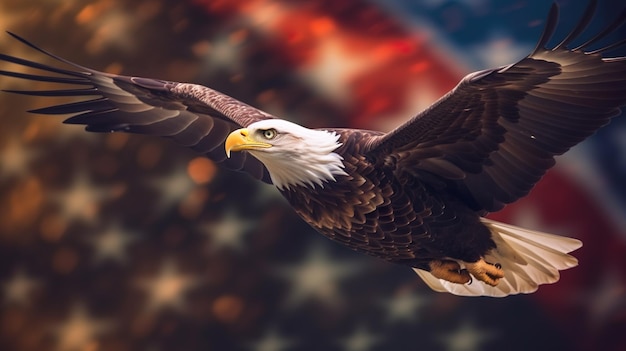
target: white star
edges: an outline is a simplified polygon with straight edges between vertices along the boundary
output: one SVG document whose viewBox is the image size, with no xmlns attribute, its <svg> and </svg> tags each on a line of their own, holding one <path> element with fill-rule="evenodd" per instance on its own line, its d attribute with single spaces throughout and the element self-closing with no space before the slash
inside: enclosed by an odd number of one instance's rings
<svg viewBox="0 0 626 351">
<path fill-rule="evenodd" d="M 32 150 L 32 148 L 28 148 L 25 143 L 12 139 L 2 148 L 0 155 L 0 178 L 19 176 L 26 173 L 30 164 L 40 153 L 40 152 Z"/>
<path fill-rule="evenodd" d="M 253 197 L 253 204 L 262 208 L 267 208 L 268 204 L 272 204 L 276 202 L 281 202 L 288 207 L 288 202 L 281 194 L 275 186 L 263 184 L 256 187 L 256 191 Z"/>
<path fill-rule="evenodd" d="M 53 330 L 57 340 L 57 350 L 62 351 L 79 351 L 89 349 L 93 347 L 93 345 L 97 345 L 97 338 L 101 335 L 112 329 L 112 323 L 107 321 L 97 320 L 90 317 L 85 309 L 83 305 L 76 305 L 72 310 L 70 317 L 59 326 Z"/>
<path fill-rule="evenodd" d="M 4 301 L 7 304 L 11 304 L 23 306 L 29 304 L 32 291 L 42 284 L 36 279 L 32 278 L 25 274 L 22 270 L 18 270 L 9 280 L 2 284 L 3 289 Z"/>
<path fill-rule="evenodd" d="M 292 283 L 292 287 L 289 295 L 285 302 L 287 307 L 292 307 L 305 301 L 311 299 L 318 299 L 328 303 L 335 304 L 339 302 L 340 298 L 338 291 L 338 287 L 341 279 L 354 274 L 362 269 L 360 265 L 353 261 L 344 261 L 340 262 L 331 259 L 326 251 L 319 246 L 314 246 L 308 253 L 307 257 L 296 267 L 283 267 L 278 269 L 277 274 L 289 279 Z"/>
<path fill-rule="evenodd" d="M 218 223 L 210 223 L 203 226 L 202 228 L 206 235 L 210 239 L 209 252 L 214 253 L 221 250 L 227 250 L 241 252 L 244 248 L 244 238 L 254 226 L 254 222 L 238 216 L 233 210 L 229 210 Z"/>
<path fill-rule="evenodd" d="M 422 78 L 416 77 L 408 86 L 404 95 L 404 106 L 396 112 L 384 114 L 384 118 L 378 118 L 370 122 L 372 127 L 378 130 L 385 131 L 390 131 L 394 129 L 398 126 L 408 121 L 415 113 L 415 111 L 422 111 L 430 106 L 440 97 L 441 93 L 435 89 L 429 81 Z"/>
<path fill-rule="evenodd" d="M 286 350 L 293 346 L 294 342 L 281 336 L 274 328 L 264 334 L 262 338 L 250 346 L 251 349 L 255 351 L 281 351 Z"/>
<path fill-rule="evenodd" d="M 391 297 L 389 301 L 385 302 L 387 309 L 387 322 L 390 323 L 402 322 L 406 323 L 415 321 L 419 315 L 419 310 L 428 304 L 428 299 L 410 290 L 403 290 Z"/>
<path fill-rule="evenodd" d="M 585 188 L 587 194 L 595 197 L 597 206 L 610 215 L 615 225 L 619 227 L 621 236 L 626 238 L 626 216 L 624 216 L 624 205 L 620 192 L 616 192 L 614 187 L 602 167 L 598 167 L 597 160 L 597 150 L 591 147 L 592 143 L 583 142 L 570 150 L 559 158 L 556 168 L 566 172 L 568 177 L 573 177 L 577 184 Z M 610 129 L 611 133 L 609 139 L 615 143 L 616 149 L 611 150 L 611 161 L 615 163 L 618 167 L 623 166 L 621 170 L 626 172 L 626 127 Z"/>
<path fill-rule="evenodd" d="M 95 219 L 99 209 L 100 202 L 105 199 L 113 196 L 106 188 L 99 188 L 91 182 L 85 174 L 80 173 L 67 190 L 52 195 L 54 201 L 60 205 L 63 217 L 70 220 L 77 220 L 90 221 Z"/>
<path fill-rule="evenodd" d="M 178 204 L 186 198 L 197 186 L 187 172 L 185 166 L 178 167 L 174 167 L 175 171 L 168 175 L 160 177 L 149 182 L 159 193 L 160 197 L 158 207 L 162 211 Z"/>
<path fill-rule="evenodd" d="M 544 221 L 542 213 L 534 206 L 525 204 L 523 205 L 518 205 L 513 215 L 511 222 L 515 225 L 525 228 L 551 233 L 570 236 L 576 232 L 575 228 L 562 226 L 550 225 Z M 559 224 L 566 225 L 566 223 L 557 223 Z"/>
<path fill-rule="evenodd" d="M 265 34 L 270 35 L 276 30 L 276 24 L 280 23 L 282 20 L 290 14 L 290 10 L 280 2 L 272 1 L 261 1 L 257 2 L 248 3 L 242 15 L 243 19 L 255 28 Z"/>
<path fill-rule="evenodd" d="M 366 351 L 370 350 L 373 346 L 381 342 L 381 337 L 373 334 L 373 333 L 368 331 L 362 326 L 355 330 L 352 334 L 341 342 L 343 346 L 342 350 L 349 351 Z"/>
<path fill-rule="evenodd" d="M 205 55 L 205 60 L 209 70 L 230 70 L 234 71 L 238 70 L 237 68 L 240 64 L 241 52 L 240 54 L 243 38 L 239 37 L 236 33 L 232 33 L 228 36 L 221 35 L 211 40 Z"/>
<path fill-rule="evenodd" d="M 509 64 L 518 60 L 523 57 L 532 50 L 532 47 L 525 45 L 521 45 L 515 42 L 512 37 L 500 34 L 501 33 L 494 33 L 482 43 L 472 48 L 475 57 L 479 59 L 484 67 L 497 67 Z"/>
<path fill-rule="evenodd" d="M 440 341 L 445 344 L 448 351 L 470 351 L 481 350 L 483 349 L 482 344 L 487 341 L 494 338 L 494 333 L 490 331 L 486 331 L 476 328 L 474 324 L 466 321 L 462 324 L 454 331 L 446 335 L 440 337 Z"/>
<path fill-rule="evenodd" d="M 350 103 L 351 95 L 350 81 L 361 73 L 367 69 L 372 68 L 373 64 L 371 56 L 359 54 L 355 54 L 347 48 L 345 44 L 336 36 L 329 36 L 320 41 L 315 51 L 317 56 L 311 62 L 299 70 L 305 81 L 312 85 L 317 91 L 336 102 L 341 104 Z"/>
<path fill-rule="evenodd" d="M 146 308 L 148 312 L 153 312 L 168 308 L 174 309 L 179 311 L 185 309 L 184 300 L 184 296 L 188 291 L 201 283 L 201 280 L 191 275 L 185 275 L 180 273 L 175 265 L 172 261 L 165 261 L 162 265 L 160 270 L 154 278 L 150 279 L 139 279 L 137 285 L 148 292 L 149 295 Z"/>
<path fill-rule="evenodd" d="M 127 259 L 127 250 L 129 245 L 138 240 L 138 237 L 134 234 L 125 230 L 117 224 L 113 224 L 100 233 L 88 239 L 95 251 L 94 254 L 93 259 L 97 264 L 107 260 L 114 261 L 118 263 L 124 263 Z"/>
<path fill-rule="evenodd" d="M 85 48 L 89 54 L 96 56 L 110 49 L 118 49 L 129 51 L 136 47 L 135 40 L 135 36 L 126 35 L 135 31 L 138 27 L 142 27 L 146 20 L 141 16 L 137 16 L 127 12 L 119 10 L 101 11 L 96 10 L 87 15 L 83 12 L 76 17 L 77 23 L 90 27 L 89 33 L 93 33 L 85 44 Z"/>
</svg>

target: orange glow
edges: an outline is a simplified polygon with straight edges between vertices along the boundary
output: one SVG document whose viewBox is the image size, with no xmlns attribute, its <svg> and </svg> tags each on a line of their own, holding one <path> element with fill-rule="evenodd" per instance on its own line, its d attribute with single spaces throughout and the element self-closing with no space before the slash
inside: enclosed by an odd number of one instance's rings
<svg viewBox="0 0 626 351">
<path fill-rule="evenodd" d="M 276 93 L 274 90 L 270 89 L 259 93 L 256 99 L 259 104 L 261 105 L 265 105 L 277 99 Z"/>
<path fill-rule="evenodd" d="M 109 133 L 111 134 L 107 134 L 107 136 L 105 140 L 105 143 L 108 148 L 112 150 L 117 151 L 121 150 L 126 144 L 129 138 L 129 135 L 124 133 Z"/>
<path fill-rule="evenodd" d="M 76 18 L 76 22 L 80 24 L 85 24 L 90 22 L 95 16 L 97 12 L 94 4 L 91 4 L 86 6 L 77 14 Z"/>
<path fill-rule="evenodd" d="M 23 140 L 25 142 L 32 141 L 39 133 L 41 129 L 39 123 L 29 123 L 26 128 L 22 134 Z"/>
<path fill-rule="evenodd" d="M 374 50 L 375 59 L 379 62 L 384 62 L 392 60 L 397 60 L 398 57 L 401 56 L 413 55 L 416 48 L 415 44 L 407 40 L 394 40 L 389 42 L 381 41 L 379 46 Z"/>
<path fill-rule="evenodd" d="M 195 183 L 200 184 L 205 184 L 210 182 L 214 177 L 216 173 L 217 169 L 215 165 L 212 161 L 205 157 L 197 157 L 189 162 L 188 166 L 187 171 L 190 177 Z"/>
<path fill-rule="evenodd" d="M 45 240 L 49 242 L 56 242 L 60 240 L 64 234 L 67 228 L 67 223 L 64 219 L 59 216 L 53 215 L 49 215 L 42 220 L 40 229 L 41 237 Z"/>
<path fill-rule="evenodd" d="M 36 177 L 32 176 L 21 182 L 14 187 L 10 195 L 9 208 L 9 220 L 14 224 L 19 226 L 31 224 L 38 213 L 43 203 L 43 195 L 41 183 Z"/>
<path fill-rule="evenodd" d="M 236 321 L 240 316 L 243 309 L 243 301 L 239 298 L 232 296 L 221 296 L 214 301 L 212 308 L 214 314 L 216 318 L 222 322 L 227 323 L 232 323 Z"/>
<path fill-rule="evenodd" d="M 191 48 L 191 49 L 195 56 L 199 57 L 203 57 L 204 56 L 210 51 L 212 46 L 210 42 L 207 40 L 203 40 L 194 44 Z"/>
<path fill-rule="evenodd" d="M 100 348 L 100 344 L 96 341 L 90 341 L 84 346 L 83 346 L 82 350 L 87 351 L 98 351 Z"/>
<path fill-rule="evenodd" d="M 189 220 L 192 220 L 196 218 L 200 215 L 205 204 L 209 197 L 209 191 L 205 188 L 199 187 L 190 192 L 188 196 L 181 203 L 179 207 L 179 212 L 181 216 Z"/>
<path fill-rule="evenodd" d="M 325 36 L 336 29 L 336 26 L 333 20 L 328 17 L 321 17 L 311 21 L 310 25 L 310 29 L 312 33 L 316 36 L 321 37 Z"/>
<path fill-rule="evenodd" d="M 111 74 L 121 74 L 124 68 L 122 64 L 118 62 L 114 62 L 107 66 L 104 71 Z"/>
<path fill-rule="evenodd" d="M 376 62 L 380 63 L 383 62 L 389 61 L 389 60 L 394 58 L 396 54 L 396 53 L 395 49 L 391 46 L 383 43 L 383 45 L 381 45 L 375 48 L 372 54 Z"/>
</svg>

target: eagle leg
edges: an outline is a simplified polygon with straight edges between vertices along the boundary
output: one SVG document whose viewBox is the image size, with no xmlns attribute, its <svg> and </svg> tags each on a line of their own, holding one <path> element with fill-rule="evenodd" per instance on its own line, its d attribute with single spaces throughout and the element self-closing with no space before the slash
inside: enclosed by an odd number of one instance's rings
<svg viewBox="0 0 626 351">
<path fill-rule="evenodd" d="M 470 283 L 473 280 L 467 270 L 461 268 L 461 266 L 457 262 L 450 260 L 434 260 L 429 262 L 430 273 L 437 278 L 460 284 Z"/>
<path fill-rule="evenodd" d="M 499 263 L 493 264 L 489 263 L 485 261 L 482 258 L 476 262 L 470 263 L 465 263 L 466 268 L 470 274 L 479 280 L 484 282 L 492 286 L 496 286 L 500 279 L 504 277 L 504 271 Z"/>
</svg>

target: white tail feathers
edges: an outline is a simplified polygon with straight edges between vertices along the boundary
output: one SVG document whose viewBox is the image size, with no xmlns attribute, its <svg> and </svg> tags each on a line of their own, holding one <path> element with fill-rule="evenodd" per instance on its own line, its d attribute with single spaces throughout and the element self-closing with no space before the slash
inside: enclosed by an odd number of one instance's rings
<svg viewBox="0 0 626 351">
<path fill-rule="evenodd" d="M 568 253 L 583 246 L 579 240 L 521 228 L 487 219 L 481 218 L 482 223 L 489 228 L 497 248 L 489 252 L 483 259 L 488 262 L 501 264 L 505 274 L 495 288 L 475 278 L 471 284 L 459 284 L 436 278 L 429 272 L 418 269 L 413 269 L 434 291 L 445 292 L 463 296 L 481 296 L 502 297 L 514 294 L 535 292 L 540 284 L 555 283 L 559 278 L 559 271 L 577 266 L 578 260 Z M 463 268 L 464 262 L 457 260 Z"/>
</svg>

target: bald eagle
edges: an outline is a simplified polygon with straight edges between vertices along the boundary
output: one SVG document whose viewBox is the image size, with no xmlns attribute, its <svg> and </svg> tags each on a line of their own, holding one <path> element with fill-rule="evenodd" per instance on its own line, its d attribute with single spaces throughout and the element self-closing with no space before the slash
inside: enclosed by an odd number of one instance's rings
<svg viewBox="0 0 626 351">
<path fill-rule="evenodd" d="M 532 53 L 515 64 L 468 74 L 457 86 L 430 107 L 390 132 L 334 128 L 310 129 L 273 116 L 202 85 L 109 74 L 83 67 L 54 55 L 9 32 L 15 39 L 71 67 L 64 69 L 2 54 L 0 60 L 46 72 L 38 75 L 21 71 L 0 71 L 5 76 L 68 86 L 57 90 L 6 90 L 13 93 L 40 96 L 84 96 L 88 99 L 29 111 L 45 115 L 70 114 L 65 123 L 86 125 L 86 131 L 139 133 L 167 137 L 206 156 L 229 169 L 245 172 L 262 181 L 276 186 L 300 217 L 325 236 L 360 252 L 413 268 L 431 289 L 467 296 L 504 296 L 535 291 L 539 285 L 558 281 L 560 271 L 577 265 L 577 260 L 568 254 L 582 245 L 578 240 L 520 228 L 483 217 L 526 195 L 555 162 L 554 158 L 585 139 L 619 113 L 619 107 L 626 104 L 626 57 L 602 57 L 605 52 L 625 45 L 624 40 L 593 50 L 588 49 L 626 22 L 624 13 L 603 30 L 572 49 L 568 47 L 581 36 L 595 13 L 596 1 L 591 1 L 579 23 L 557 46 L 546 48 L 558 21 L 558 6 L 552 5 L 541 39 Z"/>
</svg>

